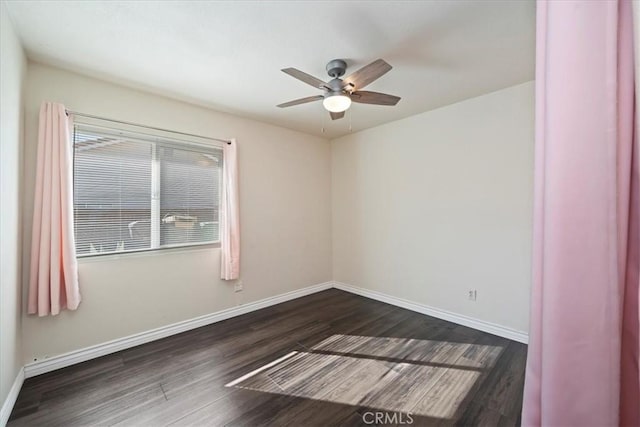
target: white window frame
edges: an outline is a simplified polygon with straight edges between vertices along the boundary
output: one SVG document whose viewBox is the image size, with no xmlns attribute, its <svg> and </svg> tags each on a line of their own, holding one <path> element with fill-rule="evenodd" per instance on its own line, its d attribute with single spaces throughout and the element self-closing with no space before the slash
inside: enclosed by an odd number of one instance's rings
<svg viewBox="0 0 640 427">
<path fill-rule="evenodd" d="M 220 233 L 218 233 L 218 240 L 205 242 L 172 244 L 168 245 L 160 245 L 160 213 L 161 175 L 159 153 L 159 144 L 172 145 L 178 149 L 182 147 L 201 147 L 203 153 L 212 149 L 218 149 L 222 152 L 220 157 L 224 163 L 223 143 L 210 140 L 202 136 L 203 141 L 197 141 L 195 137 L 186 139 L 180 134 L 174 135 L 170 132 L 147 133 L 136 130 L 129 130 L 127 125 L 115 127 L 97 124 L 91 119 L 74 120 L 72 140 L 74 157 L 73 162 L 75 170 L 75 134 L 77 126 L 85 129 L 95 128 L 97 132 L 107 135 L 120 136 L 133 141 L 152 143 L 151 188 L 151 235 L 149 248 L 136 249 L 99 253 L 76 254 L 76 259 L 108 259 L 119 258 L 123 256 L 161 252 L 169 252 L 198 249 L 215 248 L 220 248 Z M 222 167 L 218 167 L 218 174 L 219 192 L 223 191 L 222 184 Z"/>
</svg>

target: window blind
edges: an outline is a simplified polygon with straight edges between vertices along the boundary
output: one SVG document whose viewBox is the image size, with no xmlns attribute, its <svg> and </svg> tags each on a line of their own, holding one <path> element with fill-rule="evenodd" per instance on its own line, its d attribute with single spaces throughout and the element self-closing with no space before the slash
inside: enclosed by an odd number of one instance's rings
<svg viewBox="0 0 640 427">
<path fill-rule="evenodd" d="M 218 210 L 222 160 L 222 149 L 157 137 L 142 137 L 138 134 L 76 123 L 74 131 L 74 203 L 76 248 L 78 256 L 135 251 L 217 242 L 219 238 L 218 225 Z"/>
<path fill-rule="evenodd" d="M 218 209 L 219 191 L 218 187 L 219 179 L 219 158 L 214 155 L 180 150 L 168 147 L 161 147 L 159 152 L 161 176 L 160 193 L 160 214 L 161 218 L 160 233 L 160 245 L 172 245 L 184 243 L 197 243 L 218 240 Z"/>
</svg>

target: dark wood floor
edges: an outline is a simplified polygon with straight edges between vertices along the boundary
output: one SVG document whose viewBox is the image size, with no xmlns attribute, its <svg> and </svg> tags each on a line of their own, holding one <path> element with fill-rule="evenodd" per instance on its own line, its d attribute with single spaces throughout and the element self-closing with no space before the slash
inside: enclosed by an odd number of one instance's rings
<svg viewBox="0 0 640 427">
<path fill-rule="evenodd" d="M 26 380 L 9 421 L 9 426 L 137 425 L 152 426 L 176 425 L 221 426 L 291 425 L 295 426 L 358 425 L 379 424 L 448 425 L 519 425 L 526 353 L 525 345 L 368 299 L 332 289 L 33 378 Z"/>
</svg>

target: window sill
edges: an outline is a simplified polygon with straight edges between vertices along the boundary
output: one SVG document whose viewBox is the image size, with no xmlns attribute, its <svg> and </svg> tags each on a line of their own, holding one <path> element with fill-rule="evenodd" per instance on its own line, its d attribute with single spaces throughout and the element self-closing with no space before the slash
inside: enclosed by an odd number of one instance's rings
<svg viewBox="0 0 640 427">
<path fill-rule="evenodd" d="M 77 256 L 77 260 L 78 264 L 90 263 L 104 261 L 109 261 L 142 257 L 151 257 L 188 252 L 201 251 L 220 248 L 220 242 L 215 242 L 213 243 L 206 243 L 195 245 L 190 245 L 141 250 L 126 252 L 87 255 Z"/>
</svg>

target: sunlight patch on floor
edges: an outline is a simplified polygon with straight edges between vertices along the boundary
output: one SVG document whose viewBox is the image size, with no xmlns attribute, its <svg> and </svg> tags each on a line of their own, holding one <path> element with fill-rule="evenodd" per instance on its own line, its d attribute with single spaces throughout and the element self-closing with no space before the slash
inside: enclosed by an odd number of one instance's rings
<svg viewBox="0 0 640 427">
<path fill-rule="evenodd" d="M 351 405 L 360 405 L 386 411 L 409 412 L 415 415 L 451 419 L 485 370 L 493 366 L 504 348 L 500 346 L 391 337 L 372 337 L 338 334 L 330 337 L 305 351 L 292 352 L 227 384 L 227 386 Z"/>
<path fill-rule="evenodd" d="M 426 340 L 392 337 L 377 337 L 335 334 L 312 347 L 310 351 L 346 354 L 353 356 L 358 355 L 369 358 L 375 357 L 391 359 L 395 358 L 410 362 L 427 362 L 436 363 L 440 362 L 447 363 L 457 356 L 465 356 L 456 360 L 456 367 L 484 367 L 495 361 L 504 348 L 499 346 L 495 346 L 434 340 Z"/>
</svg>

